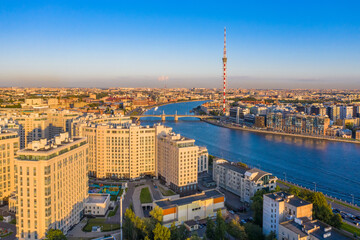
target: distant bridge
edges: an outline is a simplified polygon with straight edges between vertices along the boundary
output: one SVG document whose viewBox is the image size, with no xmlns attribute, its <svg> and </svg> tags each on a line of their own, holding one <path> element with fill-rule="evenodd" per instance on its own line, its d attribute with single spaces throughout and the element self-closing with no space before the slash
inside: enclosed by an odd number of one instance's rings
<svg viewBox="0 0 360 240">
<path fill-rule="evenodd" d="M 136 118 L 138 121 L 140 118 L 149 117 L 154 117 L 161 118 L 162 121 L 166 121 L 166 118 L 170 117 L 174 118 L 174 121 L 178 121 L 181 118 L 197 118 L 202 120 L 203 119 L 220 119 L 220 117 L 219 116 L 203 115 L 188 115 L 168 114 L 164 114 L 164 113 L 160 115 L 141 115 L 129 116 L 132 118 Z"/>
</svg>

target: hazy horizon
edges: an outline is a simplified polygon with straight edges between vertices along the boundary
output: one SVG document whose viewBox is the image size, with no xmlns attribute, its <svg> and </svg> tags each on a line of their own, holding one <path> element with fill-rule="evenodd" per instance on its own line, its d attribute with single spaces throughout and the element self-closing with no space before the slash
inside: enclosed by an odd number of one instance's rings
<svg viewBox="0 0 360 240">
<path fill-rule="evenodd" d="M 265 89 L 290 88 L 310 88 L 317 89 L 332 88 L 347 89 L 360 88 L 360 16 L 357 12 L 360 6 L 358 1 L 350 1 L 346 5 L 335 1 L 303 1 L 299 3 L 285 1 L 252 3 L 197 1 L 182 1 L 181 3 L 138 1 L 136 5 L 129 2 L 107 1 L 59 1 L 32 1 L 26 4 L 16 1 L 4 0 L 0 9 L 0 86 L 39 87 L 165 87 L 162 76 L 168 78 L 167 83 L 168 88 L 183 87 L 189 88 L 194 87 L 220 88 L 222 84 L 223 27 L 227 26 L 228 80 L 228 88 L 261 88 Z"/>
</svg>

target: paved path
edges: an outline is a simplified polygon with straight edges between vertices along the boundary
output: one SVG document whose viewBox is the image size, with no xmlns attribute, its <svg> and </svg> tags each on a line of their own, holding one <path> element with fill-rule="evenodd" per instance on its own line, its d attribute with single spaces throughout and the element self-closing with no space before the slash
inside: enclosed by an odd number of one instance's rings
<svg viewBox="0 0 360 240">
<path fill-rule="evenodd" d="M 145 185 L 139 186 L 135 188 L 134 193 L 132 198 L 134 210 L 135 215 L 141 218 L 145 217 L 144 216 L 144 213 L 141 205 L 140 198 L 141 189 L 148 187 L 149 187 L 146 183 Z M 152 192 L 153 191 L 149 191 L 151 195 L 152 199 L 154 199 Z"/>
<path fill-rule="evenodd" d="M 66 236 L 70 239 L 89 239 L 102 237 L 106 235 L 117 233 L 120 231 L 118 230 L 106 232 L 83 232 L 82 229 L 86 224 L 87 223 L 87 219 L 85 217 L 81 222 L 74 227 Z"/>
<path fill-rule="evenodd" d="M 3 237 L 0 239 L 5 240 L 11 240 L 16 239 L 16 226 L 13 224 L 2 222 L 0 222 L 0 227 L 2 228 L 11 229 L 12 232 L 14 232 L 10 235 L 6 237 Z"/>
</svg>

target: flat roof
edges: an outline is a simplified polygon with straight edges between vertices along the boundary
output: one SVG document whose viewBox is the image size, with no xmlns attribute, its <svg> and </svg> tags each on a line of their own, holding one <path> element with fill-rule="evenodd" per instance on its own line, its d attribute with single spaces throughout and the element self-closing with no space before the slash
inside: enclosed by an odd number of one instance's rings
<svg viewBox="0 0 360 240">
<path fill-rule="evenodd" d="M 105 202 L 109 195 L 107 194 L 89 194 L 88 200 L 87 203 L 103 203 Z"/>
<path fill-rule="evenodd" d="M 306 201 L 299 198 L 298 197 L 288 193 L 284 192 L 277 192 L 273 193 L 269 193 L 264 195 L 278 202 L 285 201 L 291 205 L 297 207 L 304 206 L 312 204 L 312 203 Z"/>
<path fill-rule="evenodd" d="M 197 194 L 173 200 L 162 200 L 155 202 L 158 206 L 164 209 L 171 208 L 171 207 L 185 205 L 191 203 L 195 201 L 203 200 L 211 198 L 223 197 L 224 195 L 220 192 L 217 190 L 208 190 L 210 191 L 206 191 L 201 194 Z"/>
</svg>

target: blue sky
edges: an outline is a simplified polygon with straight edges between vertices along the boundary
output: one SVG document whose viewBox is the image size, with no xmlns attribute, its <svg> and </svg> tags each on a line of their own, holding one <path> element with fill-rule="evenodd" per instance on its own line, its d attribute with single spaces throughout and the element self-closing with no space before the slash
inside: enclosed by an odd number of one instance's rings
<svg viewBox="0 0 360 240">
<path fill-rule="evenodd" d="M 229 87 L 256 88 L 360 88 L 360 2 L 356 1 L 111 1 L 104 0 L 100 1 L 85 0 L 79 1 L 33 1 L 1 0 L 0 5 L 0 86 L 47 86 L 128 87 L 160 87 L 165 84 L 157 79 L 161 76 L 168 76 L 168 87 L 220 87 L 222 83 L 221 61 L 223 48 L 223 27 L 227 26 L 228 68 Z"/>
</svg>

